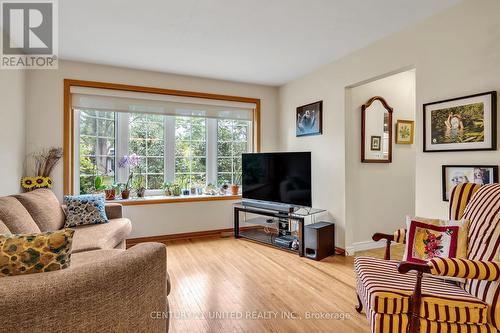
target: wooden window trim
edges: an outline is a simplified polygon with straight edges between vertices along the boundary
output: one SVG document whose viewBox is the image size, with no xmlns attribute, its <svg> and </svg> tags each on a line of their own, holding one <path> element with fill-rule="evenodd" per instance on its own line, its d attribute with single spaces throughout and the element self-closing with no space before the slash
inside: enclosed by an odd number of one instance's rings
<svg viewBox="0 0 500 333">
<path fill-rule="evenodd" d="M 65 195 L 72 195 L 74 186 L 74 113 L 71 106 L 71 86 L 83 87 L 149 93 L 165 95 L 199 98 L 250 103 L 257 105 L 253 111 L 253 119 L 254 135 L 252 136 L 254 151 L 260 152 L 261 138 L 260 113 L 261 103 L 260 99 L 255 98 L 188 91 L 159 88 L 112 83 L 69 79 L 64 79 L 64 90 L 63 113 L 64 128 L 63 147 L 64 152 L 63 161 L 63 190 Z M 190 198 L 176 199 L 150 199 L 140 203 L 135 200 L 133 204 L 170 203 L 204 201 L 235 200 L 240 196 L 220 196 L 218 197 Z M 123 201 L 124 205 L 131 204 L 132 201 Z"/>
</svg>

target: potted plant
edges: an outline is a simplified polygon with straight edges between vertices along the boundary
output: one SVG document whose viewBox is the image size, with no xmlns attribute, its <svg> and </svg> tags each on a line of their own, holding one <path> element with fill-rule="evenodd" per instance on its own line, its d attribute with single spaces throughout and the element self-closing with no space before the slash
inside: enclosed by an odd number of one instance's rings
<svg viewBox="0 0 500 333">
<path fill-rule="evenodd" d="M 179 184 L 175 183 L 171 186 L 172 195 L 175 196 L 180 196 L 181 194 L 181 186 Z"/>
<path fill-rule="evenodd" d="M 108 186 L 104 189 L 105 195 L 105 200 L 115 200 L 116 198 L 116 186 L 114 185 L 110 185 L 112 186 Z"/>
<path fill-rule="evenodd" d="M 163 184 L 163 188 L 166 196 L 170 196 L 174 195 L 172 193 L 172 184 L 170 182 L 166 182 Z"/>
<path fill-rule="evenodd" d="M 144 197 L 145 193 L 145 189 L 144 184 L 145 180 L 144 176 L 140 173 L 134 178 L 133 183 L 133 187 L 135 188 L 137 195 L 137 197 L 142 198 Z"/>
<path fill-rule="evenodd" d="M 96 176 L 94 180 L 94 193 L 100 193 L 106 190 L 106 186 L 104 185 L 103 178 L 100 176 Z"/>
<path fill-rule="evenodd" d="M 232 195 L 237 195 L 239 194 L 239 190 L 240 186 L 239 185 L 241 182 L 241 174 L 237 174 L 234 178 L 233 180 L 234 180 L 233 184 L 230 186 L 230 190 Z"/>
<path fill-rule="evenodd" d="M 138 167 L 138 166 L 140 162 L 140 157 L 134 153 L 130 155 L 126 155 L 121 158 L 119 162 L 119 167 L 122 168 L 128 168 L 129 172 L 129 175 L 127 181 L 122 190 L 121 195 L 122 199 L 128 199 L 130 195 L 130 187 L 134 172 L 134 168 Z"/>
</svg>

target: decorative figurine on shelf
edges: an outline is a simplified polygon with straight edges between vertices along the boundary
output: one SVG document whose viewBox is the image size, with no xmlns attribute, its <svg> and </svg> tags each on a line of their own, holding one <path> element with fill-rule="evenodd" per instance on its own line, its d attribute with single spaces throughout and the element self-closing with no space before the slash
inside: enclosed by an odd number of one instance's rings
<svg viewBox="0 0 500 333">
<path fill-rule="evenodd" d="M 26 191 L 31 191 L 38 188 L 52 188 L 52 180 L 50 176 L 55 166 L 56 166 L 63 155 L 62 148 L 50 148 L 50 149 L 39 151 L 41 152 L 36 152 L 28 156 L 26 163 L 27 167 L 26 168 L 29 172 L 36 175 L 31 177 L 23 177 L 21 180 L 21 186 Z"/>
</svg>

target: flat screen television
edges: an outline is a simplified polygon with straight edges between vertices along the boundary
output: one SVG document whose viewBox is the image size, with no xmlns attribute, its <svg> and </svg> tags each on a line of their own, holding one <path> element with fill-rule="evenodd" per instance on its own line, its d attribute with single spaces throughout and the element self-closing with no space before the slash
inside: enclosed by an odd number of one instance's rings
<svg viewBox="0 0 500 333">
<path fill-rule="evenodd" d="M 254 200 L 308 207 L 312 207 L 311 186 L 311 152 L 284 152 L 282 153 L 247 153 L 242 155 L 242 198 L 248 200 Z"/>
</svg>

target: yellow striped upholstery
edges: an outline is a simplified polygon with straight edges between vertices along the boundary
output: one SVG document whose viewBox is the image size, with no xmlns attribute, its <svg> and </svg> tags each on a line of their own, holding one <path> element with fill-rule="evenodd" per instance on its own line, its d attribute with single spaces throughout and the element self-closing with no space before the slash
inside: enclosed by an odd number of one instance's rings
<svg viewBox="0 0 500 333">
<path fill-rule="evenodd" d="M 463 218 L 470 220 L 468 259 L 472 260 L 493 261 L 500 261 L 500 184 L 492 184 L 490 185 L 484 185 L 477 191 L 465 210 Z M 500 281 L 489 281 L 470 279 L 465 283 L 465 290 L 475 296 L 489 304 L 489 318 L 491 324 L 500 330 Z"/>
<path fill-rule="evenodd" d="M 416 274 L 412 272 L 407 274 L 400 274 L 397 270 L 398 261 L 386 260 L 364 257 L 357 257 L 355 261 L 355 269 L 357 276 L 357 291 L 366 309 L 372 312 L 372 316 L 367 313 L 370 321 L 374 320 L 373 314 L 395 315 L 408 314 L 410 309 L 410 301 L 416 281 Z M 483 325 L 487 323 L 488 313 L 488 305 L 465 291 L 461 287 L 437 278 L 428 277 L 423 279 L 422 286 L 422 300 L 420 312 L 420 316 L 429 320 L 451 323 Z M 388 316 L 377 316 L 387 321 Z"/>
<path fill-rule="evenodd" d="M 402 228 L 404 229 L 399 229 L 395 231 L 393 235 L 394 235 L 394 241 L 401 244 L 405 244 L 406 242 L 406 229 Z"/>
<path fill-rule="evenodd" d="M 474 279 L 490 281 L 500 281 L 500 262 L 496 261 L 490 261 L 472 260 L 457 258 L 440 258 L 438 257 L 430 260 L 429 265 L 431 268 L 431 274 L 450 277 L 456 277 L 470 279 Z"/>
<path fill-rule="evenodd" d="M 466 206 L 472 197 L 475 193 L 480 187 L 480 185 L 473 183 L 464 183 L 457 185 L 453 188 L 450 196 L 449 209 L 449 219 L 453 220 L 457 220 L 461 219 L 464 213 Z"/>
<path fill-rule="evenodd" d="M 460 324 L 444 322 L 430 321 L 420 317 L 420 332 L 423 333 L 498 333 L 499 331 L 490 324 L 478 325 L 464 324 Z M 367 315 L 369 319 L 372 333 L 402 333 L 407 332 L 409 321 L 409 314 L 391 315 L 378 313 L 371 311 Z"/>
</svg>

